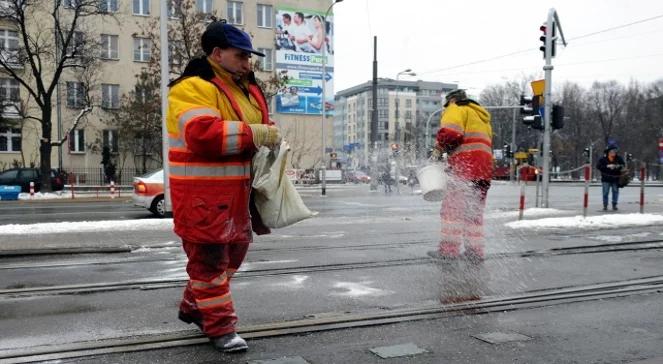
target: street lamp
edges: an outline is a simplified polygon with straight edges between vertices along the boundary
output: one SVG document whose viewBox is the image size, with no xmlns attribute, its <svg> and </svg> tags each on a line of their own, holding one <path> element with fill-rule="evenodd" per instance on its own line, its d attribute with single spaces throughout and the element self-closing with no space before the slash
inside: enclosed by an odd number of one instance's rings
<svg viewBox="0 0 663 364">
<path fill-rule="evenodd" d="M 400 100 L 399 94 L 400 86 L 398 82 L 401 75 L 416 76 L 416 73 L 409 68 L 397 73 L 396 80 L 397 81 L 395 98 L 396 118 L 396 140 L 399 145 L 405 143 L 401 143 L 401 133 L 400 116 L 400 112 L 399 108 Z M 401 194 L 400 193 L 400 187 L 399 189 L 400 181 L 400 174 L 397 155 L 394 155 L 395 171 L 396 187 L 397 193 Z"/>
<path fill-rule="evenodd" d="M 327 22 L 326 20 L 333 6 L 338 3 L 344 0 L 335 0 L 329 7 L 325 13 L 322 24 L 322 33 L 323 37 L 322 50 L 322 88 L 321 117 L 322 139 L 321 162 L 322 165 L 321 170 L 321 195 L 326 196 L 326 163 L 325 159 L 326 153 L 326 135 L 325 131 L 326 105 L 326 52 L 327 48 L 326 31 Z"/>
</svg>

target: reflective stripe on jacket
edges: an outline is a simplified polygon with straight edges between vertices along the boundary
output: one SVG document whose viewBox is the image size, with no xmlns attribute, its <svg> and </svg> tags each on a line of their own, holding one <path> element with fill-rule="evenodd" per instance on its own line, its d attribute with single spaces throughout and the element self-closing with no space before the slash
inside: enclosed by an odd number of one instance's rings
<svg viewBox="0 0 663 364">
<path fill-rule="evenodd" d="M 450 153 L 449 164 L 456 175 L 462 178 L 470 180 L 488 180 L 492 179 L 493 164 L 491 116 L 485 109 L 476 103 L 471 102 L 461 105 L 451 104 L 447 107 L 441 117 L 441 124 L 437 136 L 438 146 Z"/>
<path fill-rule="evenodd" d="M 249 212 L 251 160 L 256 151 L 249 123 L 269 123 L 267 104 L 261 91 L 256 84 L 245 84 L 238 86 L 226 72 L 217 67 L 213 67 L 216 77 L 209 81 L 196 76 L 186 78 L 173 85 L 169 93 L 169 109 L 167 117 L 168 136 L 170 144 L 168 157 L 175 232 L 184 240 L 197 243 L 222 244 L 232 242 L 248 242 L 252 240 L 251 218 Z"/>
</svg>

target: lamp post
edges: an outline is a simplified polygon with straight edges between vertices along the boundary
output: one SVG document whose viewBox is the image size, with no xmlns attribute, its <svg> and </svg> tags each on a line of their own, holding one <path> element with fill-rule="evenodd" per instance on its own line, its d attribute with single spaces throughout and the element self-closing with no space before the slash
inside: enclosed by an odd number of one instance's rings
<svg viewBox="0 0 663 364">
<path fill-rule="evenodd" d="M 342 0 L 335 0 L 328 8 L 324 16 L 322 24 L 323 43 L 322 44 L 322 73 L 321 77 L 322 83 L 321 118 L 321 133 L 322 137 L 321 160 L 321 195 L 326 196 L 326 162 L 325 158 L 326 154 L 326 135 L 325 131 L 326 107 L 326 56 L 327 42 L 326 38 L 327 36 L 326 32 L 327 18 L 330 12 L 335 4 L 344 1 Z"/>
<path fill-rule="evenodd" d="M 400 123 L 400 112 L 399 108 L 400 102 L 399 92 L 400 86 L 398 82 L 401 75 L 416 76 L 416 73 L 409 68 L 397 73 L 396 78 L 397 83 L 396 88 L 395 102 L 396 116 L 396 141 L 398 144 L 398 153 L 394 155 L 395 171 L 394 171 L 396 183 L 396 189 L 398 194 L 400 194 L 400 179 L 399 162 L 397 157 L 400 155 L 401 133 L 402 129 Z"/>
</svg>

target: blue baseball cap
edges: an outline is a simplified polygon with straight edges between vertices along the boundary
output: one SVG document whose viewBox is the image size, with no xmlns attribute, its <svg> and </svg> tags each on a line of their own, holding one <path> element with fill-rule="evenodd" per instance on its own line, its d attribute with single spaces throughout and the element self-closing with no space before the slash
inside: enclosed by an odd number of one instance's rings
<svg viewBox="0 0 663 364">
<path fill-rule="evenodd" d="M 208 25 L 201 38 L 201 44 L 204 52 L 208 55 L 212 53 L 214 47 L 226 48 L 231 47 L 263 57 L 265 56 L 265 54 L 254 49 L 252 45 L 250 36 L 245 32 L 233 25 L 227 24 L 225 20 L 216 21 Z"/>
</svg>

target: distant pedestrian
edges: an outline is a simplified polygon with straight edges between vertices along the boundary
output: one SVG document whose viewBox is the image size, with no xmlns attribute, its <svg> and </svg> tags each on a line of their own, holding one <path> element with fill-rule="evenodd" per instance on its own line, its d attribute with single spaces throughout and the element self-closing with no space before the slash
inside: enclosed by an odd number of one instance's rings
<svg viewBox="0 0 663 364">
<path fill-rule="evenodd" d="M 612 190 L 612 211 L 618 211 L 619 186 L 620 176 L 624 171 L 626 166 L 624 160 L 617 154 L 618 148 L 614 145 L 608 145 L 604 152 L 606 153 L 599 160 L 596 167 L 601 172 L 602 182 L 603 210 L 607 212 L 610 192 Z"/>
</svg>

